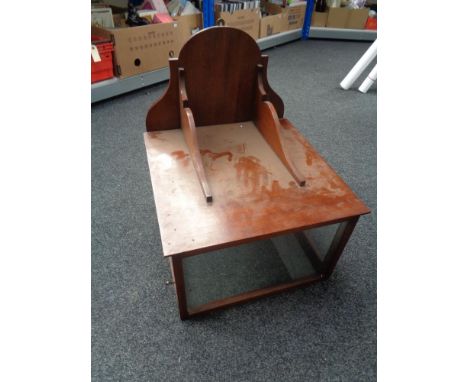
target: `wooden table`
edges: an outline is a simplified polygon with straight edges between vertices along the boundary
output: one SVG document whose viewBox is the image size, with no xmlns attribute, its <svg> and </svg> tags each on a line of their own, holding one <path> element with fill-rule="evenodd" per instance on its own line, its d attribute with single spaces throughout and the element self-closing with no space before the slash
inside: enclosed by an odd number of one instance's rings
<svg viewBox="0 0 468 382">
<path fill-rule="evenodd" d="M 331 274 L 360 216 L 371 212 L 288 120 L 281 117 L 280 121 L 285 144 L 290 157 L 306 180 L 306 186 L 300 187 L 251 121 L 240 123 L 197 127 L 198 141 L 206 175 L 214 200 L 209 204 L 200 190 L 200 184 L 189 154 L 181 129 L 146 132 L 144 136 L 164 255 L 169 259 L 175 284 L 181 320 L 216 309 L 325 279 Z"/>
</svg>

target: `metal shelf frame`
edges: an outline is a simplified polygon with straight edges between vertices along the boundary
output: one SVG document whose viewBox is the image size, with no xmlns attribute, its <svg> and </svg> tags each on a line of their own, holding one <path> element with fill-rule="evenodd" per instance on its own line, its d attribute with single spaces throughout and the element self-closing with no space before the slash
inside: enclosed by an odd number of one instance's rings
<svg viewBox="0 0 468 382">
<path fill-rule="evenodd" d="M 306 41 L 309 37 L 312 15 L 314 9 L 315 1 L 316 0 L 307 0 L 306 12 L 305 13 L 304 22 L 302 30 L 302 39 Z"/>
<path fill-rule="evenodd" d="M 303 28 L 285 32 L 270 36 L 257 40 L 260 49 L 263 50 L 289 42 L 301 39 L 306 40 L 310 38 L 339 39 L 373 41 L 377 38 L 377 31 L 373 30 L 365 30 L 343 29 L 320 27 L 311 27 L 311 18 L 314 7 L 315 0 L 307 0 L 306 10 Z M 107 99 L 170 79 L 168 67 L 160 69 L 144 73 L 139 75 L 126 78 L 115 78 L 96 83 L 91 85 L 91 102 L 93 103 Z M 215 25 L 214 8 L 214 0 L 203 0 L 203 17 L 204 29 Z"/>
</svg>

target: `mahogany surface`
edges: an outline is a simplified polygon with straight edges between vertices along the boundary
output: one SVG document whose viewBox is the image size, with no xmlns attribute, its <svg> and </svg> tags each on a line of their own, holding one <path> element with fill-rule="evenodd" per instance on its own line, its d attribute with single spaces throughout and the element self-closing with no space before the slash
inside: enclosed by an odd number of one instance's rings
<svg viewBox="0 0 468 382">
<path fill-rule="evenodd" d="M 215 125 L 253 120 L 265 139 L 300 186 L 304 186 L 306 181 L 286 151 L 280 127 L 279 116 L 283 114 L 284 108 L 282 100 L 269 86 L 266 76 L 267 56 L 262 56 L 256 42 L 246 33 L 234 28 L 220 27 L 209 29 L 193 36 L 182 48 L 179 58 L 170 60 L 170 81 L 166 93 L 150 109 L 147 115 L 147 131 L 176 129 L 181 127 L 203 193 L 207 202 L 213 202 L 213 196 L 201 160 L 196 127 L 202 125 Z M 279 115 L 276 109 L 276 104 L 279 109 Z"/>
<path fill-rule="evenodd" d="M 181 319 L 216 309 L 322 280 L 331 274 L 360 216 L 371 212 L 288 120 L 284 118 L 284 103 L 268 84 L 267 75 L 268 56 L 262 55 L 256 43 L 247 33 L 228 27 L 213 27 L 197 33 L 183 47 L 178 58 L 170 59 L 170 79 L 167 90 L 161 98 L 151 106 L 146 119 L 147 132 L 144 136 L 164 255 L 169 257 L 176 288 Z M 290 232 L 294 232 L 300 246 L 318 274 L 228 297 L 199 306 L 188 308 L 184 276 L 183 257 L 229 247 Z M 321 260 L 315 242 L 301 231 L 335 223 L 341 223 L 328 250 Z"/>
<path fill-rule="evenodd" d="M 162 97 L 152 104 L 148 112 L 146 118 L 146 125 L 147 131 L 165 130 L 181 128 L 179 113 L 178 69 L 178 59 L 174 58 L 169 58 L 169 65 L 170 77 L 168 87 Z"/>
<path fill-rule="evenodd" d="M 207 179 L 215 196 L 213 204 L 206 203 L 182 133 L 180 129 L 145 133 L 145 141 L 161 236 L 164 256 L 196 254 L 286 232 L 296 231 L 341 221 L 371 212 L 287 119 L 279 119 L 285 144 L 292 160 L 306 179 L 306 186 L 300 187 L 268 144 L 252 121 L 230 124 L 197 127 L 198 141 Z"/>
<path fill-rule="evenodd" d="M 256 66 L 261 61 L 261 52 L 256 42 L 246 33 L 237 29 L 225 27 L 219 27 L 214 31 L 210 30 L 196 34 L 182 48 L 179 55 L 179 66 L 184 68 L 186 73 L 186 83 L 188 96 L 197 126 L 239 122 L 253 119 L 257 70 Z"/>
<path fill-rule="evenodd" d="M 266 77 L 268 60 L 267 55 L 262 55 L 256 42 L 246 33 L 238 29 L 227 27 L 213 27 L 204 30 L 191 37 L 180 51 L 179 58 L 169 59 L 170 77 L 168 87 L 163 96 L 152 105 L 148 112 L 146 120 L 147 131 L 165 130 L 180 128 L 178 99 L 179 95 L 177 68 L 184 68 L 186 80 L 187 94 L 194 117 L 197 126 L 238 122 L 254 119 L 257 76 L 257 65 L 262 63 L 264 74 L 263 78 L 265 89 L 279 116 L 283 117 L 284 107 L 283 102 L 270 86 Z"/>
<path fill-rule="evenodd" d="M 286 149 L 283 141 L 282 130 L 280 124 L 278 115 L 273 104 L 268 99 L 263 83 L 264 83 L 262 71 L 263 67 L 259 65 L 259 71 L 257 79 L 258 83 L 256 105 L 255 123 L 258 128 L 265 139 L 297 182 L 301 186 L 305 186 L 305 179 L 291 160 Z"/>
</svg>

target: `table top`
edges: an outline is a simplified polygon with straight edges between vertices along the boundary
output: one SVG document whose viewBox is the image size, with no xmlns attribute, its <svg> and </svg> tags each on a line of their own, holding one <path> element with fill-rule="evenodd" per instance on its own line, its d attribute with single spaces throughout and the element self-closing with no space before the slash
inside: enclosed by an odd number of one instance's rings
<svg viewBox="0 0 468 382">
<path fill-rule="evenodd" d="M 213 196 L 213 201 L 207 204 L 186 146 L 182 130 L 178 129 L 144 133 L 144 137 L 159 225 L 164 256 L 188 255 L 231 246 L 254 240 L 325 225 L 368 213 L 369 209 L 365 205 L 288 120 L 282 119 L 282 132 L 287 151 L 297 168 L 306 177 L 306 185 L 300 188 L 252 122 L 197 127 L 197 134 L 206 174 Z"/>
</svg>

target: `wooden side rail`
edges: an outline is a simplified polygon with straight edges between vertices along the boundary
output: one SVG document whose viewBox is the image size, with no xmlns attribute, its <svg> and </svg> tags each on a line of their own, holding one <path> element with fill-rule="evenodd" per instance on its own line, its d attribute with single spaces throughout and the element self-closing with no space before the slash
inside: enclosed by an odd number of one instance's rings
<svg viewBox="0 0 468 382">
<path fill-rule="evenodd" d="M 212 202 L 213 198 L 205 173 L 201 156 L 196 131 L 196 127 L 192 112 L 189 106 L 189 102 L 185 85 L 184 72 L 184 68 L 179 68 L 178 71 L 179 98 L 180 112 L 180 122 L 186 143 L 189 150 L 190 156 L 203 192 L 207 202 Z"/>
<path fill-rule="evenodd" d="M 269 101 L 269 97 L 265 90 L 263 76 L 262 74 L 263 66 L 259 64 L 258 69 L 259 69 L 258 73 L 256 105 L 256 117 L 255 122 L 257 127 L 265 139 L 299 185 L 300 186 L 305 186 L 305 178 L 297 169 L 294 164 L 290 159 L 286 151 L 282 140 L 281 129 L 282 128 L 277 114 L 274 105 Z"/>
</svg>

